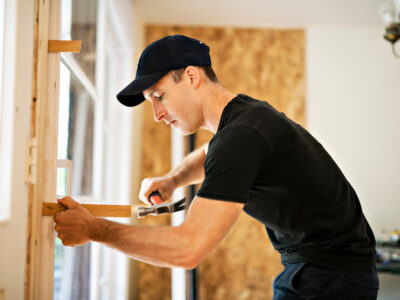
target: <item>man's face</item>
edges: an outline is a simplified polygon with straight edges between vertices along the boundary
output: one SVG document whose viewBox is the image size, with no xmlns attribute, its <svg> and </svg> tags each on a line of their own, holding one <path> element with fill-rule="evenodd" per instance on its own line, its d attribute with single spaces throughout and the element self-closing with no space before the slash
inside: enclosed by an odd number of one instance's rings
<svg viewBox="0 0 400 300">
<path fill-rule="evenodd" d="M 184 78 L 178 84 L 174 81 L 171 75 L 167 74 L 151 87 L 143 92 L 145 98 L 152 103 L 153 107 L 154 117 L 157 122 L 162 121 L 166 122 L 166 124 L 179 129 L 183 135 L 188 135 L 193 133 L 202 126 L 201 122 L 202 116 L 200 107 L 196 103 L 194 98 L 195 94 L 190 86 Z"/>
</svg>

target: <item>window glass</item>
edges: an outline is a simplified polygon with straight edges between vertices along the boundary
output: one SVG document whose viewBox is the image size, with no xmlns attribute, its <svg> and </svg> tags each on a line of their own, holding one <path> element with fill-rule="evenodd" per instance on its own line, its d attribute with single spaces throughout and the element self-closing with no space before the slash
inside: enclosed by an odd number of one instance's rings
<svg viewBox="0 0 400 300">
<path fill-rule="evenodd" d="M 58 140 L 58 159 L 67 159 L 72 160 L 72 195 L 88 196 L 92 195 L 93 179 L 92 168 L 93 170 L 93 152 L 94 130 L 94 100 L 89 93 L 71 72 L 62 64 L 60 66 L 60 86 L 59 109 Z"/>
<path fill-rule="evenodd" d="M 63 0 L 62 7 L 62 26 L 61 33 L 62 39 L 69 40 L 82 40 L 82 45 L 81 52 L 72 54 L 75 60 L 76 60 L 88 78 L 95 84 L 96 60 L 96 51 L 98 3 L 98 0 L 87 0 L 83 1 L 75 0 Z"/>
<path fill-rule="evenodd" d="M 90 299 L 90 259 L 91 245 L 90 243 L 85 245 L 72 248 L 63 246 L 61 240 L 57 238 L 55 242 L 54 280 L 53 299 L 58 300 Z"/>
<path fill-rule="evenodd" d="M 70 175 L 66 168 L 57 168 L 57 195 L 64 196 L 68 194 L 67 181 L 71 175 L 71 194 L 77 201 L 84 202 L 80 198 L 87 199 L 93 198 L 93 163 L 94 123 L 96 102 L 81 81 L 83 73 L 94 85 L 95 81 L 96 61 L 96 37 L 97 15 L 97 0 L 80 1 L 76 0 L 62 0 L 62 19 L 61 31 L 62 39 L 69 40 L 82 40 L 82 48 L 80 53 L 74 53 L 72 57 L 78 66 L 79 78 L 62 63 L 60 63 L 60 86 L 58 132 L 58 159 L 67 159 L 72 161 L 72 171 Z M 63 246 L 61 240 L 56 237 L 55 243 L 54 278 L 53 299 L 60 300 L 90 299 L 92 248 L 91 243 L 81 246 L 72 248 Z"/>
<path fill-rule="evenodd" d="M 60 66 L 60 86 L 59 109 L 58 142 L 58 159 L 65 159 L 72 160 L 72 175 L 68 174 L 68 170 L 64 168 L 57 168 L 57 195 L 62 196 L 67 195 L 67 176 L 72 176 L 72 193 L 78 201 L 80 196 L 87 196 L 92 194 L 93 139 L 94 113 L 94 100 L 83 86 L 71 72 L 61 63 Z M 82 299 L 89 299 L 90 285 L 90 262 L 91 244 L 73 248 L 64 247 L 59 239 L 55 238 L 54 284 L 54 292 L 53 299 L 63 300 Z"/>
</svg>

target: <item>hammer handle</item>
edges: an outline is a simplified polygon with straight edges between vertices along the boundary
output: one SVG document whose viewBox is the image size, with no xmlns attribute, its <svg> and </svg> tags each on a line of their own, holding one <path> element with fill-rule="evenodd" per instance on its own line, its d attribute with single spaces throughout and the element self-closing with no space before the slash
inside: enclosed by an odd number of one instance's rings
<svg viewBox="0 0 400 300">
<path fill-rule="evenodd" d="M 92 215 L 99 217 L 131 217 L 132 209 L 131 205 L 110 205 L 88 204 L 82 204 L 82 206 L 86 208 Z M 44 202 L 42 209 L 42 216 L 53 216 L 57 213 L 66 210 L 66 207 L 57 203 L 52 203 Z"/>
<path fill-rule="evenodd" d="M 151 193 L 149 197 L 149 201 L 154 205 L 160 204 L 164 202 L 162 201 L 160 193 L 157 191 L 155 191 Z"/>
</svg>

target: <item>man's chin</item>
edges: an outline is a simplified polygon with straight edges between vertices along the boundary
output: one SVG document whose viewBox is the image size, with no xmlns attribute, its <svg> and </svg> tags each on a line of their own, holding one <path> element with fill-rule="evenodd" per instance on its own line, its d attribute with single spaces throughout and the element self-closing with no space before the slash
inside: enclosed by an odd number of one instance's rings
<svg viewBox="0 0 400 300">
<path fill-rule="evenodd" d="M 181 134 L 181 135 L 186 136 L 190 135 L 196 132 L 194 131 L 196 130 L 192 130 L 185 128 L 186 129 L 179 128 L 181 127 L 176 128 L 178 129 Z"/>
</svg>

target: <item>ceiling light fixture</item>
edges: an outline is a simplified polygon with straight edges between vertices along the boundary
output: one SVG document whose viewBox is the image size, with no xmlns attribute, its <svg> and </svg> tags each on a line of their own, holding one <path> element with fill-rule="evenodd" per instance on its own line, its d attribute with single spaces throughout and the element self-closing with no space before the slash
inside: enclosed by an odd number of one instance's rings
<svg viewBox="0 0 400 300">
<path fill-rule="evenodd" d="M 397 53 L 395 44 L 400 38 L 400 0 L 389 0 L 383 4 L 380 8 L 379 13 L 384 24 L 385 28 L 385 33 L 384 38 L 392 44 L 392 50 L 394 55 L 398 58 L 400 58 L 400 55 Z"/>
</svg>

